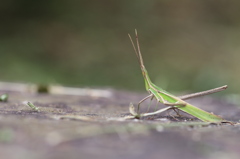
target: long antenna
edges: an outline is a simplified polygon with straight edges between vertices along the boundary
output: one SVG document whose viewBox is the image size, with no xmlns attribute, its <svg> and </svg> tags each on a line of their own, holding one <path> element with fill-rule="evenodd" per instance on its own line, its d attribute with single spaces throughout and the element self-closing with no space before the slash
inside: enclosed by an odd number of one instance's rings
<svg viewBox="0 0 240 159">
<path fill-rule="evenodd" d="M 144 67 L 143 61 L 141 53 L 140 48 L 138 37 L 137 30 L 135 29 L 136 40 L 137 48 L 136 47 L 134 43 L 130 34 L 128 34 L 129 37 L 131 42 L 136 55 L 138 59 L 138 61 L 141 67 Z"/>
<path fill-rule="evenodd" d="M 131 42 L 136 55 L 138 59 L 139 64 L 141 65 L 140 58 L 138 54 L 137 50 L 133 41 L 130 34 L 128 34 L 129 37 Z"/>
<path fill-rule="evenodd" d="M 138 55 L 140 63 L 141 66 L 144 67 L 143 61 L 140 49 L 140 46 L 138 38 L 137 30 L 135 29 L 136 40 L 138 51 Z"/>
</svg>

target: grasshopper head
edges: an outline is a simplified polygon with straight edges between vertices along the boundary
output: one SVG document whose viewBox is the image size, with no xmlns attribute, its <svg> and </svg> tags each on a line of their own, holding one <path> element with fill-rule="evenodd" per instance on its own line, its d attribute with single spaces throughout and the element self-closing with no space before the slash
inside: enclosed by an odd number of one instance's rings
<svg viewBox="0 0 240 159">
<path fill-rule="evenodd" d="M 144 79 L 145 85 L 147 92 L 149 89 L 151 84 L 151 80 L 150 79 L 147 71 L 144 66 L 142 68 L 141 66 L 142 74 Z"/>
</svg>

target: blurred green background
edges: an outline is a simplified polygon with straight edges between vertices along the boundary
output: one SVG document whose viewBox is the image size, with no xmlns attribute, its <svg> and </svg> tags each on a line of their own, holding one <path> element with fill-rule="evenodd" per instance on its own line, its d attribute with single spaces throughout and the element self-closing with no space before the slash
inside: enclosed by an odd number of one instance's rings
<svg viewBox="0 0 240 159">
<path fill-rule="evenodd" d="M 149 1 L 137 0 L 124 0 L 118 1 L 100 0 L 66 0 L 43 0 L 39 1 L 25 0 L 0 1 L 0 16 L 1 20 L 0 31 L 0 81 L 25 82 L 48 84 L 61 84 L 69 86 L 88 87 L 107 87 L 120 89 L 144 91 L 144 85 L 140 69 L 127 34 L 134 34 L 134 28 L 138 29 L 141 47 L 146 66 L 153 82 L 167 90 L 181 91 L 186 90 L 199 91 L 228 84 L 231 92 L 240 93 L 240 77 L 239 73 L 240 61 L 240 1 L 210 1 L 206 0 L 198 1 L 187 0 L 181 1 L 167 0 L 153 0 Z"/>
</svg>

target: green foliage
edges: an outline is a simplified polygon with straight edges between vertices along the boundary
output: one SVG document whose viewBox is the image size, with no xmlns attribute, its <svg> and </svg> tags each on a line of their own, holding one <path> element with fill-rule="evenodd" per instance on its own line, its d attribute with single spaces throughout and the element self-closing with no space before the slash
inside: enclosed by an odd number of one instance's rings
<svg viewBox="0 0 240 159">
<path fill-rule="evenodd" d="M 0 101 L 5 102 L 7 102 L 8 98 L 8 94 L 2 94 L 0 97 Z"/>
<path fill-rule="evenodd" d="M 39 108 L 34 105 L 34 104 L 30 102 L 26 102 L 27 107 L 28 106 L 33 110 L 39 112 L 41 110 Z"/>
<path fill-rule="evenodd" d="M 55 83 L 76 86 L 92 86 L 103 87 L 107 86 L 128 89 L 143 90 L 141 76 L 131 54 L 131 47 L 126 34 L 137 28 L 141 34 L 143 51 L 146 55 L 146 65 L 151 71 L 149 73 L 156 84 L 165 86 L 166 89 L 180 91 L 189 89 L 202 90 L 203 84 L 209 86 L 207 89 L 221 85 L 232 83 L 230 89 L 239 92 L 239 75 L 238 71 L 240 54 L 239 49 L 240 2 L 236 1 L 229 2 L 225 1 L 218 2 L 206 1 L 142 1 L 133 0 L 109 1 L 105 0 L 99 1 L 89 1 L 85 0 L 79 1 L 70 0 L 66 1 L 60 0 L 39 1 L 19 0 L 1 2 L 0 9 L 2 18 L 0 29 L 0 64 L 1 80 L 8 81 L 21 81 L 48 84 Z M 208 76 L 211 71 L 211 77 Z"/>
</svg>

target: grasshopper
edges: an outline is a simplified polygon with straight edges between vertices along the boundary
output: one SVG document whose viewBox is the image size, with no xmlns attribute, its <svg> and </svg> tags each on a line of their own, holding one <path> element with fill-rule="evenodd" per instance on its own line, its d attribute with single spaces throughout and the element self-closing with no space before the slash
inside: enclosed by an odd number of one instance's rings
<svg viewBox="0 0 240 159">
<path fill-rule="evenodd" d="M 141 53 L 140 48 L 138 37 L 137 30 L 135 30 L 136 40 L 136 47 L 135 45 L 130 35 L 131 34 L 128 34 L 134 50 L 138 59 L 139 64 L 141 69 L 145 84 L 146 89 L 149 94 L 149 95 L 141 100 L 138 104 L 137 113 L 134 109 L 134 105 L 130 104 L 130 112 L 135 118 L 139 118 L 143 116 L 146 116 L 156 114 L 170 109 L 174 109 L 180 110 L 197 118 L 205 122 L 211 122 L 215 123 L 228 122 L 221 117 L 205 111 L 193 105 L 188 103 L 184 100 L 192 98 L 209 94 L 221 91 L 226 89 L 227 85 L 213 89 L 205 91 L 192 94 L 186 95 L 179 97 L 177 97 L 152 83 L 149 76 L 147 71 L 144 65 L 143 60 Z M 168 107 L 159 110 L 155 112 L 142 114 L 139 113 L 140 104 L 149 98 L 153 99 L 155 97 L 158 102 L 162 103 Z"/>
</svg>

